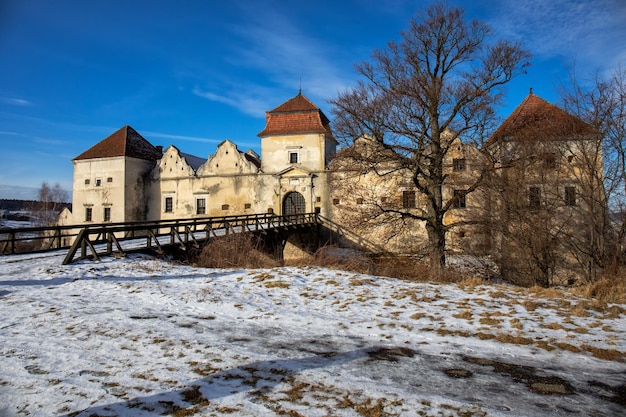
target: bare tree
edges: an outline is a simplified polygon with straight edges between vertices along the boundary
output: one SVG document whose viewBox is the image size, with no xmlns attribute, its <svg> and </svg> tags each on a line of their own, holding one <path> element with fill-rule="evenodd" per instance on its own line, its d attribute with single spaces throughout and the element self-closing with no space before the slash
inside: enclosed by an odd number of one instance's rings
<svg viewBox="0 0 626 417">
<path fill-rule="evenodd" d="M 66 190 L 62 188 L 60 184 L 56 183 L 51 187 L 47 182 L 43 182 L 40 189 L 38 191 L 38 201 L 39 203 L 37 213 L 38 221 L 46 226 L 55 225 L 56 223 L 57 217 L 62 208 L 69 200 L 69 194 Z"/>
<path fill-rule="evenodd" d="M 339 94 L 336 99 L 332 100 L 335 132 L 345 146 L 350 146 L 355 138 L 366 137 L 375 142 L 381 151 L 372 156 L 370 151 L 361 156 L 356 149 L 352 157 L 359 159 L 363 170 L 383 176 L 396 171 L 383 168 L 393 162 L 396 167 L 408 171 L 410 183 L 420 194 L 421 207 L 387 207 L 380 205 L 377 209 L 383 216 L 391 210 L 404 221 L 423 222 L 427 230 L 430 261 L 433 267 L 445 266 L 446 234 L 452 225 L 444 223 L 446 212 L 457 204 L 462 195 L 444 198 L 444 186 L 449 180 L 444 167 L 446 156 L 458 137 L 479 144 L 486 140 L 488 131 L 494 127 L 494 107 L 501 101 L 504 85 L 527 66 L 530 55 L 520 44 L 492 38 L 492 31 L 486 23 L 477 20 L 467 21 L 463 10 L 439 3 L 431 6 L 411 21 L 407 30 L 401 33 L 401 40 L 389 42 L 386 49 L 373 51 L 372 60 L 356 65 L 356 71 L 366 79 L 359 82 L 355 88 Z M 474 183 L 467 186 L 463 196 L 475 191 L 483 175 L 479 175 Z"/>
<path fill-rule="evenodd" d="M 602 224 L 597 226 L 597 233 L 601 233 L 609 244 L 606 253 L 606 259 L 597 259 L 598 263 L 614 263 L 623 259 L 626 240 L 626 69 L 620 65 L 606 77 L 598 73 L 590 80 L 580 79 L 574 67 L 572 69 L 568 86 L 562 86 L 560 92 L 563 105 L 566 109 L 597 128 L 603 135 L 602 147 L 598 152 L 603 161 L 604 171 L 599 173 L 603 178 L 603 194 L 602 207 L 605 212 Z"/>
</svg>

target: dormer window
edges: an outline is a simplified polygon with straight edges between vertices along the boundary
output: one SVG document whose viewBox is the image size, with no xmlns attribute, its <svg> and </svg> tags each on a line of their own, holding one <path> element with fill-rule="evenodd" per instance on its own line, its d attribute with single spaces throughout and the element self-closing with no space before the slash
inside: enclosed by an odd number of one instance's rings
<svg viewBox="0 0 626 417">
<path fill-rule="evenodd" d="M 295 164 L 299 163 L 299 153 L 294 151 L 289 151 L 289 163 L 291 164 Z"/>
</svg>

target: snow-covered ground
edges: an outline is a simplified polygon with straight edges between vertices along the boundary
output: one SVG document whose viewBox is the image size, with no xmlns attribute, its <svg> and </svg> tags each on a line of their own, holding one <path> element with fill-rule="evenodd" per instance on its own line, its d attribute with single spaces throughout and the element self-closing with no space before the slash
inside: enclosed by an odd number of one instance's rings
<svg viewBox="0 0 626 417">
<path fill-rule="evenodd" d="M 547 298 L 542 294 L 500 285 L 457 286 L 414 283 L 318 268 L 279 268 L 264 270 L 204 269 L 172 264 L 145 256 L 61 265 L 64 253 L 0 256 L 0 415 L 5 416 L 283 416 L 556 416 L 583 415 L 614 416 L 626 414 L 626 305 L 603 306 L 580 298 Z"/>
</svg>

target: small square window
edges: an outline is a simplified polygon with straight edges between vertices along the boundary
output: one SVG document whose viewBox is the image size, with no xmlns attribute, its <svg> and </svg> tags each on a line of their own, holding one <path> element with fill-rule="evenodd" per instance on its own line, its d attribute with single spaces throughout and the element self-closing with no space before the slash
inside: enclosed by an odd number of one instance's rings
<svg viewBox="0 0 626 417">
<path fill-rule="evenodd" d="M 297 152 L 289 152 L 289 163 L 294 164 L 299 163 L 299 156 Z"/>
<path fill-rule="evenodd" d="M 271 207 L 267 209 L 267 213 L 272 214 L 274 213 L 273 207 L 272 209 Z"/>
<path fill-rule="evenodd" d="M 225 211 L 228 210 L 229 210 L 229 204 L 223 204 L 221 207 L 221 209 Z"/>
<path fill-rule="evenodd" d="M 321 202 L 321 197 L 317 196 L 319 197 L 316 197 L 316 202 Z"/>
<path fill-rule="evenodd" d="M 112 177 L 108 177 L 107 179 L 107 183 L 111 183 L 113 182 L 113 178 Z"/>
<path fill-rule="evenodd" d="M 565 188 L 565 202 L 566 206 L 576 206 L 576 188 L 572 186 L 568 186 L 566 187 Z"/>
<path fill-rule="evenodd" d="M 410 208 L 415 208 L 416 206 L 416 198 L 415 191 L 403 191 L 402 200 L 403 204 L 403 208 L 407 209 Z"/>
<path fill-rule="evenodd" d="M 363 198 L 358 198 L 357 197 L 356 202 L 358 205 L 362 205 L 363 203 Z"/>
<path fill-rule="evenodd" d="M 89 185 L 90 183 L 90 179 L 85 179 L 84 183 L 86 184 L 84 185 Z"/>
<path fill-rule="evenodd" d="M 244 208 L 245 209 L 250 209 L 251 207 L 251 203 L 245 203 Z"/>
<path fill-rule="evenodd" d="M 100 178 L 96 178 L 95 182 L 95 186 L 97 186 L 98 187 L 102 185 L 102 179 Z"/>
<path fill-rule="evenodd" d="M 320 214 L 321 212 L 321 208 L 319 207 L 315 207 L 315 212 L 316 214 Z"/>
<path fill-rule="evenodd" d="M 461 158 L 457 159 L 453 159 L 453 170 L 456 171 L 462 171 L 466 169 L 466 159 L 464 158 Z"/>
<path fill-rule="evenodd" d="M 340 200 L 335 198 L 334 200 L 333 198 L 333 203 L 334 205 L 338 205 L 340 201 Z"/>
</svg>

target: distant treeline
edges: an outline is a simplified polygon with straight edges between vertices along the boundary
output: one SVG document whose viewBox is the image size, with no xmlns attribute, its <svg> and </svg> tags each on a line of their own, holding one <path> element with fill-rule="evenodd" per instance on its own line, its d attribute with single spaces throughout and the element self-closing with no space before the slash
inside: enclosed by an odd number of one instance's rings
<svg viewBox="0 0 626 417">
<path fill-rule="evenodd" d="M 71 203 L 59 203 L 51 202 L 45 203 L 40 201 L 30 200 L 4 199 L 0 199 L 0 210 L 19 211 L 39 211 L 58 210 L 59 212 L 66 207 L 71 209 Z"/>
</svg>

